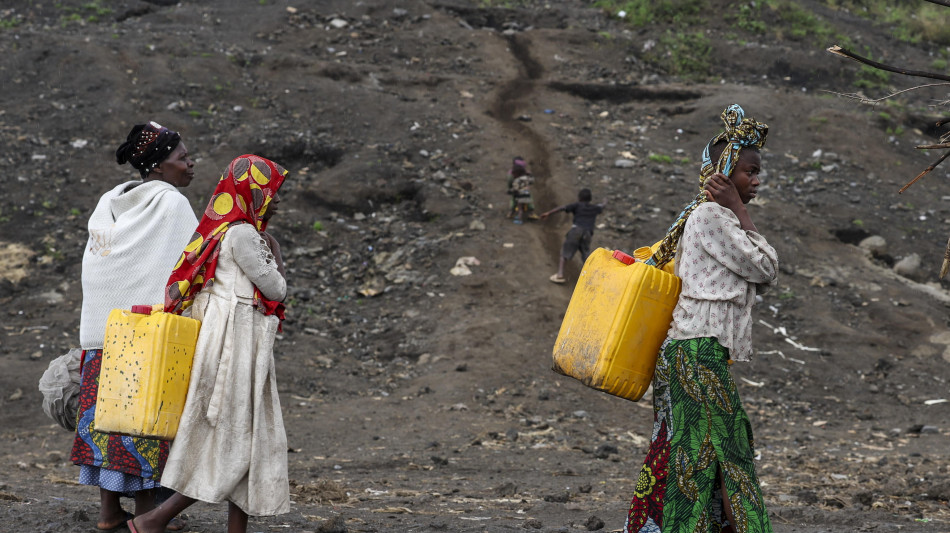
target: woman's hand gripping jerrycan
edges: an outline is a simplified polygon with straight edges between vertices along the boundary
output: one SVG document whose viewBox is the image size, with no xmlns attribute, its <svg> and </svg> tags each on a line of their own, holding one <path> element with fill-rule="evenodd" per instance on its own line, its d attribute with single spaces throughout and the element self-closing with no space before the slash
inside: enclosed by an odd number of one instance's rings
<svg viewBox="0 0 950 533">
<path fill-rule="evenodd" d="M 147 306 L 133 306 L 131 310 L 115 309 L 111 311 L 107 321 L 94 424 L 96 431 L 165 440 L 174 440 L 187 395 L 193 360 L 200 324 L 198 320 L 161 311 L 163 305 Z"/>
<path fill-rule="evenodd" d="M 666 338 L 681 288 L 681 280 L 673 274 L 672 262 L 660 269 L 645 263 L 658 244 L 635 250 L 636 259 L 622 252 L 598 248 L 586 260 L 565 314 L 553 351 L 554 371 L 575 378 L 590 387 L 632 401 L 639 400 L 651 384 L 659 349 Z"/>
</svg>

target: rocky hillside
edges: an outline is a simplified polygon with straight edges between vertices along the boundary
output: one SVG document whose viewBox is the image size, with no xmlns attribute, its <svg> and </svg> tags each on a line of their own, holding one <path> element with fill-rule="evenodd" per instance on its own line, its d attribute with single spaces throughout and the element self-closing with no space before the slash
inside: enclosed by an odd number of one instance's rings
<svg viewBox="0 0 950 533">
<path fill-rule="evenodd" d="M 596 392 L 551 371 L 550 351 L 581 265 L 574 259 L 564 287 L 549 282 L 569 219 L 561 215 L 518 226 L 506 218 L 505 174 L 513 156 L 523 156 L 537 179 L 533 193 L 539 210 L 570 202 L 582 186 L 610 202 L 595 235 L 595 246 L 627 250 L 655 242 L 696 189 L 700 150 L 719 129 L 719 112 L 733 102 L 771 127 L 760 194 L 749 209 L 759 228 L 780 253 L 783 275 L 755 310 L 756 361 L 733 368 L 761 448 L 760 473 L 776 531 L 940 531 L 949 529 L 946 437 L 950 427 L 946 365 L 950 361 L 947 282 L 936 279 L 950 228 L 950 167 L 938 169 L 900 196 L 895 192 L 940 155 L 913 148 L 939 139 L 943 87 L 905 94 L 871 108 L 835 94 L 858 92 L 874 98 L 914 85 L 912 78 L 877 76 L 823 50 L 837 41 L 878 59 L 919 69 L 937 68 L 946 51 L 928 42 L 912 44 L 893 35 L 898 23 L 883 23 L 819 2 L 708 3 L 697 14 L 635 26 L 607 3 L 448 1 L 97 1 L 62 0 L 0 8 L 0 179 L 7 192 L 0 201 L 0 301 L 3 305 L 0 389 L 0 523 L 25 531 L 89 531 L 99 504 L 95 489 L 75 485 L 77 469 L 67 460 L 71 436 L 43 417 L 35 384 L 50 360 L 77 344 L 85 222 L 101 193 L 134 175 L 111 155 L 133 123 L 151 119 L 179 131 L 197 161 L 197 180 L 184 192 L 199 211 L 228 160 L 249 151 L 273 159 L 292 171 L 273 230 L 285 250 L 291 294 L 276 361 L 290 446 L 295 509 L 289 515 L 252 521 L 252 530 L 333 531 L 399 531 L 620 530 L 651 433 L 650 397 L 636 404 Z M 188 511 L 190 531 L 220 530 L 225 506 L 203 505 Z"/>
</svg>

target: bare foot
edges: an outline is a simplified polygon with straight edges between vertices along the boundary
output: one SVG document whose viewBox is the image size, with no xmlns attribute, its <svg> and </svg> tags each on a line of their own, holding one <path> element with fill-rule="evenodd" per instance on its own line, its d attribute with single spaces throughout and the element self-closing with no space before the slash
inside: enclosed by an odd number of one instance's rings
<svg viewBox="0 0 950 533">
<path fill-rule="evenodd" d="M 172 519 L 166 527 L 166 531 L 181 531 L 185 529 L 187 525 L 185 521 L 177 517 Z"/>
<path fill-rule="evenodd" d="M 112 531 L 124 527 L 127 520 L 131 519 L 133 515 L 126 511 L 120 509 L 118 514 L 107 517 L 102 517 L 100 514 L 100 518 L 97 524 L 97 529 L 104 531 Z"/>
</svg>

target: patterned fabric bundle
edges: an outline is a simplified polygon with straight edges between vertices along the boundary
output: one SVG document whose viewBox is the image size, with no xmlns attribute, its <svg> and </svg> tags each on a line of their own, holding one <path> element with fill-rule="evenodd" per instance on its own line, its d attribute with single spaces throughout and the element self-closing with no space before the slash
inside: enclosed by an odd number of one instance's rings
<svg viewBox="0 0 950 533">
<path fill-rule="evenodd" d="M 167 283 L 165 299 L 165 311 L 179 314 L 190 306 L 201 289 L 212 284 L 217 263 L 220 243 L 228 228 L 236 224 L 250 223 L 260 231 L 266 230 L 267 222 L 262 218 L 269 204 L 278 191 L 288 171 L 272 161 L 255 155 L 245 154 L 233 160 L 222 176 L 190 242 L 185 248 Z M 267 300 L 255 286 L 254 306 L 265 315 L 275 315 L 282 321 L 284 317 L 284 307 L 283 303 Z"/>
<path fill-rule="evenodd" d="M 147 177 L 152 170 L 168 157 L 171 151 L 175 149 L 180 142 L 181 138 L 180 134 L 153 122 L 135 125 L 128 135 L 126 141 L 116 151 L 116 159 L 118 164 L 123 164 L 127 162 L 141 172 L 142 178 Z"/>
<path fill-rule="evenodd" d="M 741 150 L 746 147 L 753 147 L 760 149 L 764 146 L 768 132 L 768 125 L 758 122 L 753 118 L 745 118 L 743 109 L 738 104 L 732 104 L 722 112 L 721 117 L 726 129 L 708 142 L 703 152 L 699 186 L 700 192 L 680 213 L 669 229 L 667 234 L 654 254 L 647 262 L 660 268 L 674 258 L 677 246 L 687 219 L 696 207 L 708 199 L 704 191 L 706 181 L 713 175 L 719 172 L 729 177 L 738 159 Z M 713 162 L 710 155 L 711 148 L 719 142 L 728 143 L 717 161 Z"/>
<path fill-rule="evenodd" d="M 650 449 L 640 472 L 623 533 L 705 533 L 721 531 L 727 523 L 717 474 L 721 473 L 730 496 L 730 507 L 738 524 L 732 524 L 734 531 L 746 533 L 772 533 L 771 526 L 755 471 L 752 429 L 729 371 L 729 352 L 713 338 L 670 340 L 661 349 L 654 377 L 654 426 Z"/>
</svg>

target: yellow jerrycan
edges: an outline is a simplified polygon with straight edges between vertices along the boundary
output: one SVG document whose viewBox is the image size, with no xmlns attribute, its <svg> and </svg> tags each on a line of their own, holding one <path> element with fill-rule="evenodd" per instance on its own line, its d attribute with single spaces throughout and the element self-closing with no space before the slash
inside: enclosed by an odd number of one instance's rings
<svg viewBox="0 0 950 533">
<path fill-rule="evenodd" d="M 164 312 L 161 305 L 150 306 L 133 306 L 131 310 L 115 309 L 110 312 L 106 327 L 94 424 L 94 428 L 101 432 L 165 440 L 174 440 L 187 394 L 200 322 L 194 319 Z"/>
<path fill-rule="evenodd" d="M 662 270 L 642 262 L 652 254 L 651 246 L 635 250 L 636 259 L 622 252 L 598 248 L 586 260 L 565 314 L 553 351 L 553 369 L 557 372 L 577 379 L 589 387 L 632 401 L 638 401 L 651 384 L 658 352 L 667 335 L 681 287 L 681 280 L 673 274 L 672 263 L 666 264 Z"/>
</svg>

